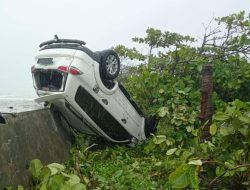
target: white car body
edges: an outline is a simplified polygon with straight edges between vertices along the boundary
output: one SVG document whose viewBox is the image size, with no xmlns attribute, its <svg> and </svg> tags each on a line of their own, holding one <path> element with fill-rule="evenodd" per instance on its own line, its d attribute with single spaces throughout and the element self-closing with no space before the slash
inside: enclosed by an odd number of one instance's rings
<svg viewBox="0 0 250 190">
<path fill-rule="evenodd" d="M 71 127 L 82 133 L 101 136 L 110 141 L 118 143 L 130 142 L 134 140 L 139 141 L 146 139 L 145 130 L 145 119 L 142 113 L 137 110 L 134 105 L 133 106 L 122 90 L 120 84 L 114 80 L 114 86 L 110 89 L 105 86 L 100 75 L 99 63 L 95 60 L 87 53 L 81 50 L 72 48 L 53 48 L 41 49 L 35 57 L 35 64 L 32 68 L 32 71 L 34 86 L 39 97 L 35 101 L 39 103 L 44 102 L 49 102 L 55 106 L 67 120 Z M 57 82 L 58 87 L 55 91 L 38 85 L 44 80 L 42 77 L 48 78 L 50 73 L 52 78 L 60 78 L 63 74 L 61 87 Z M 75 75 L 70 72 L 70 69 L 77 69 L 80 73 Z M 66 73 L 57 70 L 61 67 L 68 69 Z M 46 60 L 50 60 L 52 62 L 46 64 Z M 52 76 L 53 72 L 57 72 L 55 76 Z M 45 63 L 39 63 L 44 59 Z M 105 123 L 107 118 L 107 124 Z"/>
</svg>

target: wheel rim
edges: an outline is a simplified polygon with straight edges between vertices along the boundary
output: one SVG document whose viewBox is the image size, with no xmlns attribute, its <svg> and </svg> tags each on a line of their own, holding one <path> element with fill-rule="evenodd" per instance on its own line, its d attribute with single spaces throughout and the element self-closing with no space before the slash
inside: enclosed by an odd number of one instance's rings
<svg viewBox="0 0 250 190">
<path fill-rule="evenodd" d="M 117 72 L 118 68 L 118 62 L 115 56 L 114 55 L 110 55 L 107 57 L 106 64 L 106 68 L 107 72 L 111 75 L 113 75 Z"/>
</svg>

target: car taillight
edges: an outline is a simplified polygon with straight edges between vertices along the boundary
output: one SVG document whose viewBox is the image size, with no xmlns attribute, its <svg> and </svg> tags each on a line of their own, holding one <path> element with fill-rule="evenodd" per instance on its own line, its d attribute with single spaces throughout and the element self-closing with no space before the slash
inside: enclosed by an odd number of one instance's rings
<svg viewBox="0 0 250 190">
<path fill-rule="evenodd" d="M 67 66 L 59 66 L 57 69 L 57 70 L 67 73 L 69 72 L 70 73 L 73 75 L 79 75 L 83 73 L 79 70 L 79 69 L 75 67 L 70 67 L 69 70 Z"/>
<path fill-rule="evenodd" d="M 79 75 L 83 73 L 78 69 L 74 67 L 71 67 L 69 71 L 72 75 Z"/>
<path fill-rule="evenodd" d="M 56 69 L 63 72 L 68 72 L 68 67 L 66 66 L 60 66 Z"/>
</svg>

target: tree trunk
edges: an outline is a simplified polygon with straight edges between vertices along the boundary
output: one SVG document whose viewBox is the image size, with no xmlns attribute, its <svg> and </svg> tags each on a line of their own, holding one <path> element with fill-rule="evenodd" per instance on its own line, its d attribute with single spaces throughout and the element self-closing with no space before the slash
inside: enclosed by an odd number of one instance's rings
<svg viewBox="0 0 250 190">
<path fill-rule="evenodd" d="M 202 127 L 203 127 L 201 133 L 201 140 L 204 141 L 209 139 L 211 135 L 210 136 L 209 129 L 212 122 L 213 108 L 213 102 L 212 98 L 213 88 L 213 81 L 212 77 L 213 73 L 213 69 L 211 64 L 205 64 L 203 67 L 202 73 L 202 77 L 201 98 L 201 112 L 199 117 L 201 121 Z"/>
</svg>

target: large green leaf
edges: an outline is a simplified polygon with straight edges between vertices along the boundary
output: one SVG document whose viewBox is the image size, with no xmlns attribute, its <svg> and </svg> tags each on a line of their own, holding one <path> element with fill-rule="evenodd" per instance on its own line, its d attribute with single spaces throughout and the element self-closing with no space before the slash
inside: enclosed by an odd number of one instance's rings
<svg viewBox="0 0 250 190">
<path fill-rule="evenodd" d="M 216 170 L 216 176 L 220 176 L 221 175 L 225 172 L 225 168 L 222 166 L 217 166 L 215 172 Z"/>
<path fill-rule="evenodd" d="M 58 190 L 62 188 L 64 184 L 65 178 L 62 174 L 57 174 L 52 176 L 51 175 L 50 179 L 47 184 L 47 189 L 54 189 L 52 190 L 56 189 L 54 190 L 58 189 Z"/>
<path fill-rule="evenodd" d="M 19 185 L 17 188 L 17 190 L 25 190 L 24 187 Z"/>
<path fill-rule="evenodd" d="M 65 167 L 64 165 L 56 163 L 53 163 L 46 166 L 51 170 L 51 175 L 54 175 L 60 172 L 64 171 Z"/>
<path fill-rule="evenodd" d="M 193 166 L 195 167 L 191 167 L 189 171 L 189 175 L 191 187 L 195 189 L 195 190 L 199 190 L 199 179 L 197 169 L 197 167 Z"/>
<path fill-rule="evenodd" d="M 51 174 L 51 170 L 47 167 L 43 167 L 41 170 L 39 177 L 40 180 L 42 184 L 46 184 L 48 181 Z"/>
<path fill-rule="evenodd" d="M 79 183 L 77 184 L 73 186 L 72 186 L 70 190 L 86 190 L 86 186 L 83 184 L 81 183 Z"/>
<path fill-rule="evenodd" d="M 69 180 L 66 182 L 71 186 L 75 185 L 79 183 L 80 183 L 80 179 L 77 175 L 71 174 L 69 176 Z"/>
<path fill-rule="evenodd" d="M 237 99 L 233 102 L 232 101 L 232 105 L 234 105 L 238 107 L 239 108 L 246 108 L 249 106 L 244 102 L 241 101 Z"/>
<path fill-rule="evenodd" d="M 187 187 L 190 183 L 189 176 L 189 169 L 192 167 L 189 165 L 182 165 L 180 166 L 173 172 L 169 175 L 169 181 L 173 186 L 175 188 L 183 188 Z"/>
<path fill-rule="evenodd" d="M 153 140 L 155 144 L 160 144 L 166 141 L 166 136 L 164 135 L 159 135 L 155 136 Z"/>
<path fill-rule="evenodd" d="M 239 120 L 243 122 L 244 123 L 249 124 L 250 122 L 250 118 L 248 116 L 242 115 L 240 117 L 239 115 Z"/>
<path fill-rule="evenodd" d="M 158 113 L 159 117 L 163 117 L 167 114 L 169 114 L 168 108 L 166 107 L 161 107 L 160 109 L 159 107 Z"/>
<path fill-rule="evenodd" d="M 169 181 L 175 189 L 176 188 L 184 188 L 189 186 L 190 185 L 196 189 L 198 189 L 198 178 L 196 170 L 196 166 L 194 165 L 182 164 L 184 165 L 181 165 L 173 172 L 169 175 Z"/>
<path fill-rule="evenodd" d="M 123 174 L 123 170 L 119 170 L 115 172 L 113 176 L 116 178 L 118 178 Z"/>
<path fill-rule="evenodd" d="M 70 184 L 67 184 L 63 185 L 63 187 L 59 190 L 72 190 L 72 186 L 68 185 Z"/>
<path fill-rule="evenodd" d="M 200 166 L 202 165 L 202 161 L 200 159 L 198 160 L 192 160 L 188 162 L 188 164 Z"/>
<path fill-rule="evenodd" d="M 160 89 L 159 92 L 160 94 L 164 93 L 164 89 Z"/>
<path fill-rule="evenodd" d="M 229 116 L 224 113 L 220 112 L 216 113 L 213 117 L 215 120 L 220 121 L 224 121 L 230 118 L 229 117 Z"/>
<path fill-rule="evenodd" d="M 244 137 L 248 137 L 249 135 L 249 129 L 244 127 L 240 128 L 238 130 Z"/>
<path fill-rule="evenodd" d="M 32 176 L 34 176 L 37 180 L 39 177 L 40 173 L 43 166 L 40 160 L 38 159 L 34 159 L 30 162 L 29 169 L 30 173 L 31 171 Z"/>
<path fill-rule="evenodd" d="M 177 148 L 171 148 L 173 149 L 169 149 L 166 153 L 166 155 L 172 155 L 175 151 L 176 153 Z"/>
<path fill-rule="evenodd" d="M 216 123 L 214 123 L 210 126 L 209 131 L 211 135 L 215 135 L 217 131 L 217 127 Z"/>
<path fill-rule="evenodd" d="M 235 129 L 232 127 L 222 127 L 224 126 L 220 127 L 220 133 L 223 137 L 224 136 L 230 135 L 235 133 Z"/>
</svg>

